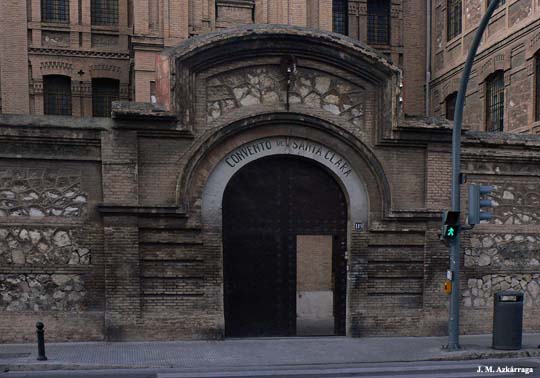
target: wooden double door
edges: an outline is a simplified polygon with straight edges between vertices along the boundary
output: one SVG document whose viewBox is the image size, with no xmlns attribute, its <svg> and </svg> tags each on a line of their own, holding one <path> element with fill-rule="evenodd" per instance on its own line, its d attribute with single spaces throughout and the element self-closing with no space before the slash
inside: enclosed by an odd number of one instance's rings
<svg viewBox="0 0 540 378">
<path fill-rule="evenodd" d="M 223 243 L 225 334 L 230 337 L 317 335 L 345 335 L 346 299 L 346 240 L 347 208 L 344 194 L 332 175 L 319 165 L 306 159 L 284 155 L 262 158 L 245 166 L 233 176 L 226 188 L 223 201 Z"/>
</svg>

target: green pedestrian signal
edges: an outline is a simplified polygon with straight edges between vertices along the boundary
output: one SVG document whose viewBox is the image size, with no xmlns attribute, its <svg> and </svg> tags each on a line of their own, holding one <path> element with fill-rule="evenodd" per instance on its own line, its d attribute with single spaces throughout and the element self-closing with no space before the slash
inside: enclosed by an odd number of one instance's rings
<svg viewBox="0 0 540 378">
<path fill-rule="evenodd" d="M 460 213 L 453 211 L 444 211 L 442 215 L 442 225 L 440 235 L 440 239 L 443 241 L 449 241 L 457 238 L 460 229 L 460 225 L 459 221 Z"/>
</svg>

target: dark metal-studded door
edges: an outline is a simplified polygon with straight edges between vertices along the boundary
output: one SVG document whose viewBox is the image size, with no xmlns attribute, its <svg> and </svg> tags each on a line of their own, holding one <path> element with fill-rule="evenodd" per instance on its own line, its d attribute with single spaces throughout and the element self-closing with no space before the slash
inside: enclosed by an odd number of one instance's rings
<svg viewBox="0 0 540 378">
<path fill-rule="evenodd" d="M 297 302 L 297 237 L 304 235 L 327 235 L 331 237 L 331 283 L 334 323 L 332 334 L 345 334 L 346 276 L 345 253 L 347 214 L 345 197 L 336 181 L 324 168 L 306 159 L 286 156 L 275 156 L 260 159 L 245 166 L 232 177 L 225 190 L 223 202 L 223 239 L 225 330 L 226 336 L 240 337 L 253 336 L 296 336 Z"/>
</svg>

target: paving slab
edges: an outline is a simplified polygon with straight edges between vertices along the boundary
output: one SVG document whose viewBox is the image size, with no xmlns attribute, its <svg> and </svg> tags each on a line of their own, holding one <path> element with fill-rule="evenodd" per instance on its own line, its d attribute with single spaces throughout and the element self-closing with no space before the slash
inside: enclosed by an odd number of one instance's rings
<svg viewBox="0 0 540 378">
<path fill-rule="evenodd" d="M 464 360 L 485 358 L 532 357 L 540 356 L 540 333 L 523 335 L 523 349 L 515 351 L 495 350 L 491 349 L 491 335 L 473 335 L 461 336 L 460 341 L 463 349 L 456 352 L 445 351 L 442 347 L 447 341 L 447 337 L 373 337 L 368 338 L 326 337 L 259 338 L 247 339 L 228 339 L 220 341 L 131 342 L 92 342 L 48 343 L 46 347 L 47 361 L 37 361 L 37 347 L 33 344 L 0 344 L 0 369 L 19 370 L 95 369 L 124 368 L 199 368 L 257 366 L 287 366 L 302 365 L 315 366 L 321 364 L 339 364 L 444 360 Z"/>
</svg>

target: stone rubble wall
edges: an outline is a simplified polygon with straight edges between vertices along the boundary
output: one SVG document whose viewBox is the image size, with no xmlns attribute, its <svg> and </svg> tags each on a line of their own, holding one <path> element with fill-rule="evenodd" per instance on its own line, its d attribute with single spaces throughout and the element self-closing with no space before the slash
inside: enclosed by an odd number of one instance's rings
<svg viewBox="0 0 540 378">
<path fill-rule="evenodd" d="M 39 227 L 24 227 L 20 226 L 6 227 L 0 226 L 0 264 L 5 266 L 11 264 L 15 265 L 34 264 L 38 265 L 50 264 L 86 265 L 90 264 L 90 249 L 78 245 L 77 239 L 77 231 L 65 228 Z"/>
<path fill-rule="evenodd" d="M 536 180 L 530 180 L 526 182 L 515 182 L 511 181 L 494 184 L 495 189 L 491 198 L 495 206 L 493 223 L 504 225 L 540 224 L 540 183 Z"/>
<path fill-rule="evenodd" d="M 494 295 L 498 291 L 510 290 L 524 292 L 524 305 L 531 309 L 540 303 L 540 275 L 534 272 L 540 272 L 540 234 L 528 229 L 540 223 L 540 182 L 533 178 L 504 179 L 491 177 L 478 182 L 480 184 L 489 184 L 494 186 L 491 199 L 495 207 L 491 211 L 494 217 L 490 222 L 476 227 L 468 236 L 469 243 L 464 245 L 464 268 L 473 274 L 468 275 L 467 283 L 462 293 L 462 302 L 465 308 L 479 308 L 492 307 Z M 513 173 L 506 164 L 486 167 L 496 173 L 504 172 Z M 487 225 L 489 231 L 483 232 L 481 227 Z M 485 274 L 486 270 L 492 270 L 494 274 Z"/>
<path fill-rule="evenodd" d="M 501 233 L 492 233 L 488 234 L 471 234 L 471 248 L 465 248 L 465 266 L 469 267 L 478 266 L 489 266 L 498 268 L 505 267 L 521 267 L 540 266 L 540 235 L 533 234 Z"/>
<path fill-rule="evenodd" d="M 52 216 L 57 217 L 82 217 L 85 213 L 88 200 L 88 195 L 81 190 L 81 172 L 70 169 L 55 169 L 21 168 L 0 167 L 0 217 L 19 217 L 23 216 L 36 217 Z"/>
<path fill-rule="evenodd" d="M 82 277 L 76 274 L 0 274 L 0 310 L 7 311 L 80 311 L 86 309 L 83 303 L 86 293 Z"/>
<path fill-rule="evenodd" d="M 477 279 L 472 278 L 467 280 L 467 286 L 462 294 L 463 298 L 463 303 L 465 307 L 492 307 L 494 299 L 495 292 L 510 290 L 524 293 L 524 306 L 530 308 L 540 305 L 540 274 L 517 274 L 513 275 L 495 274 L 490 275 L 486 275 L 481 278 Z"/>
<path fill-rule="evenodd" d="M 207 121 L 212 122 L 232 110 L 253 105 L 278 105 L 286 102 L 286 79 L 278 66 L 264 66 L 244 68 L 222 74 L 217 75 L 209 79 L 207 83 Z M 301 104 L 312 108 L 325 110 L 332 114 L 344 117 L 355 126 L 362 126 L 364 121 L 364 113 L 365 93 L 364 89 L 342 79 L 324 72 L 306 68 L 299 68 L 292 83 L 289 98 L 290 104 Z"/>
</svg>

